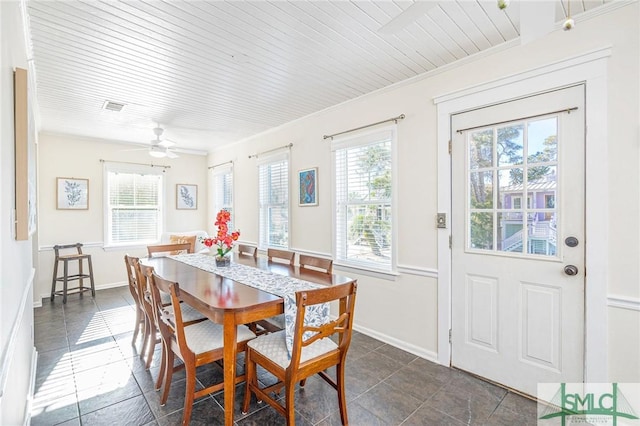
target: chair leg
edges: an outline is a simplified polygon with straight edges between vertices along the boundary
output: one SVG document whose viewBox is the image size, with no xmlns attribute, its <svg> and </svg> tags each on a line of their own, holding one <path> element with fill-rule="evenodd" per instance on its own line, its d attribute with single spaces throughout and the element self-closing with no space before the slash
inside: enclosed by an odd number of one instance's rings
<svg viewBox="0 0 640 426">
<path fill-rule="evenodd" d="M 146 365 L 145 363 L 146 370 L 149 370 L 153 357 L 157 341 L 157 336 L 156 338 L 157 333 L 155 329 L 155 327 L 152 327 L 150 331 L 149 341 L 148 343 L 146 359 Z"/>
<path fill-rule="evenodd" d="M 166 374 L 167 364 L 167 349 L 166 345 L 164 341 L 162 341 L 161 364 L 157 379 L 155 383 L 155 389 L 156 391 L 160 390 Z"/>
<path fill-rule="evenodd" d="M 63 270 L 64 268 L 63 287 L 63 304 L 66 304 L 67 300 L 68 277 L 68 261 L 65 260 Z"/>
<path fill-rule="evenodd" d="M 151 344 L 149 343 L 152 328 L 153 330 L 153 326 L 152 322 L 146 313 L 145 314 L 145 320 L 143 332 L 143 344 L 140 350 L 140 354 L 139 355 L 140 359 L 143 359 L 147 349 L 147 345 Z"/>
<path fill-rule="evenodd" d="M 140 314 L 142 314 L 140 309 L 137 305 L 136 308 L 136 312 L 135 327 L 132 339 L 132 345 L 135 346 L 135 343 L 141 327 L 141 323 L 144 319 L 144 317 Z"/>
<path fill-rule="evenodd" d="M 95 298 L 95 288 L 93 272 L 92 265 L 91 257 L 90 257 L 87 259 L 88 261 L 89 274 L 91 289 L 91 293 L 93 298 Z"/>
<path fill-rule="evenodd" d="M 79 260 L 78 258 L 79 266 L 78 264 L 79 284 L 79 295 L 82 299 L 84 291 L 83 266 L 83 260 L 81 257 Z"/>
<path fill-rule="evenodd" d="M 294 382 L 287 379 L 285 381 L 285 413 L 286 422 L 287 426 L 295 426 L 295 421 L 294 398 L 294 393 L 295 389 Z"/>
<path fill-rule="evenodd" d="M 248 413 L 250 403 L 251 395 L 250 385 L 254 385 L 256 377 L 256 366 L 255 362 L 250 357 L 249 353 L 251 349 L 247 348 L 245 355 L 245 393 L 242 411 L 243 415 L 244 414 Z"/>
<path fill-rule="evenodd" d="M 195 369 L 195 365 L 189 366 L 185 365 L 186 378 L 185 389 L 185 400 L 183 413 L 183 417 L 182 426 L 188 426 L 189 424 L 193 406 L 195 389 L 196 384 Z"/>
<path fill-rule="evenodd" d="M 56 259 L 54 264 L 53 275 L 52 286 L 51 290 L 50 301 L 54 301 L 55 292 L 56 288 L 57 278 L 58 265 L 59 261 Z"/>
<path fill-rule="evenodd" d="M 336 367 L 336 379 L 338 398 L 341 420 L 343 425 L 348 425 L 347 408 L 345 392 L 344 384 L 345 384 L 344 377 L 345 379 L 345 363 L 341 361 Z"/>
<path fill-rule="evenodd" d="M 172 376 L 174 368 L 174 356 L 173 351 L 169 348 L 167 348 L 166 367 L 162 397 L 161 395 L 160 405 L 163 406 L 165 405 L 167 400 L 171 384 Z"/>
</svg>

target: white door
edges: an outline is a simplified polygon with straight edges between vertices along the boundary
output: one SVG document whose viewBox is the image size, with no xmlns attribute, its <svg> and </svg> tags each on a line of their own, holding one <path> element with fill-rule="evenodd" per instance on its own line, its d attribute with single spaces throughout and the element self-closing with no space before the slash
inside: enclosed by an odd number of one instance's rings
<svg viewBox="0 0 640 426">
<path fill-rule="evenodd" d="M 583 376 L 584 338 L 584 180 L 584 86 L 579 85 L 454 115 L 452 119 L 452 341 L 452 365 L 530 395 L 536 395 L 537 384 L 545 382 L 582 382 Z"/>
</svg>

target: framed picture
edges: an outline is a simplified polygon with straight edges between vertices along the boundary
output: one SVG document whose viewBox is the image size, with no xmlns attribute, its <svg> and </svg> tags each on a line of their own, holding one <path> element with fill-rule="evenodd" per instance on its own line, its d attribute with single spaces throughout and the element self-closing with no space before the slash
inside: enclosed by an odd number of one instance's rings
<svg viewBox="0 0 640 426">
<path fill-rule="evenodd" d="M 317 168 L 309 168 L 311 169 L 299 170 L 299 195 L 298 206 L 318 206 L 317 185 Z"/>
<path fill-rule="evenodd" d="M 89 183 L 89 179 L 67 178 L 58 177 L 57 180 L 57 189 L 56 193 L 57 205 L 57 209 L 81 210 L 88 209 L 89 195 L 88 189 Z"/>
<path fill-rule="evenodd" d="M 197 209 L 197 185 L 185 184 L 176 184 L 176 209 L 188 209 L 193 210 Z"/>
</svg>

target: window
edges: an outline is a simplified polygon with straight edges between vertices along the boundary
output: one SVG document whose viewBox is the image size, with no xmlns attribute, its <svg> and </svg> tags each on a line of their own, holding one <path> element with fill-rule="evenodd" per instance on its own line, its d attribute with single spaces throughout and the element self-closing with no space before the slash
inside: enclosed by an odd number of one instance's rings
<svg viewBox="0 0 640 426">
<path fill-rule="evenodd" d="M 267 157 L 259 163 L 259 182 L 260 236 L 259 247 L 264 248 L 272 247 L 279 248 L 288 248 L 289 240 L 288 236 L 289 220 L 289 185 L 288 154 Z"/>
<path fill-rule="evenodd" d="M 123 165 L 105 163 L 105 241 L 105 245 L 146 244 L 158 241 L 162 230 L 163 214 L 163 173 L 157 169 L 142 166 L 130 167 Z"/>
<path fill-rule="evenodd" d="M 227 223 L 230 230 L 235 229 L 233 223 L 234 223 L 233 206 L 233 167 L 230 165 L 226 167 L 219 167 L 215 169 L 213 177 L 214 177 L 214 211 L 216 214 L 221 210 L 227 210 L 231 215 L 231 220 Z"/>
<path fill-rule="evenodd" d="M 376 268 L 382 270 L 392 270 L 394 264 L 393 259 L 392 241 L 394 228 L 392 219 L 393 167 L 393 154 L 395 142 L 395 128 L 359 137 L 333 141 L 335 185 L 334 191 L 336 212 L 335 223 L 335 259 L 347 265 Z"/>
</svg>

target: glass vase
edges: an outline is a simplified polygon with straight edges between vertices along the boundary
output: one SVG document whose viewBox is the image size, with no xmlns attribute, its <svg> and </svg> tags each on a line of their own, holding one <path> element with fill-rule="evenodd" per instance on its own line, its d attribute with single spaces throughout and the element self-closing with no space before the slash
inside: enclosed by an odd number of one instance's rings
<svg viewBox="0 0 640 426">
<path fill-rule="evenodd" d="M 226 267 L 230 265 L 230 257 L 226 256 L 217 256 L 215 257 L 216 267 Z"/>
</svg>

